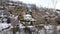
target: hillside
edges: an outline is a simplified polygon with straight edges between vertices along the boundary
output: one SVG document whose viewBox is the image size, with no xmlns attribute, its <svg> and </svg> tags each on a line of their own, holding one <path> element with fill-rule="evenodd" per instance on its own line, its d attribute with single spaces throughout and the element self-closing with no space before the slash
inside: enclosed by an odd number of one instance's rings
<svg viewBox="0 0 60 34">
<path fill-rule="evenodd" d="M 33 9 L 31 10 L 32 11 L 32 14 L 31 14 L 34 19 L 38 20 L 35 22 L 35 24 L 41 24 L 42 22 L 43 24 L 58 24 L 58 22 L 60 22 L 59 20 L 60 20 L 60 19 L 57 18 L 60 18 L 60 17 L 58 16 L 59 14 L 57 13 L 57 9 L 56 12 L 54 12 L 55 9 L 48 9 L 48 8 L 43 8 L 42 6 L 41 8 L 36 7 L 35 5 L 31 4 L 28 5 L 29 6 L 30 5 L 31 7 L 30 9 Z M 29 10 L 28 7 L 26 7 L 26 4 L 24 4 L 22 3 L 23 5 L 17 7 L 15 6 L 14 7 L 7 7 L 7 11 L 16 16 L 17 15 L 20 16 L 18 17 L 19 20 L 23 20 L 23 14 L 25 14 L 30 11 Z M 25 5 L 23 6 L 23 5 Z"/>
</svg>

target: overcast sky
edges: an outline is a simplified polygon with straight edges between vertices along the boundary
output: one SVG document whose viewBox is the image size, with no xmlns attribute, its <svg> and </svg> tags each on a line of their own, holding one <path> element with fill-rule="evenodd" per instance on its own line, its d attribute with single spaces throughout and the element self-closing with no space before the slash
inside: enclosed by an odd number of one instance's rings
<svg viewBox="0 0 60 34">
<path fill-rule="evenodd" d="M 60 9 L 60 0 L 18 0 L 18 1 L 21 1 L 25 3 L 36 4 L 38 7 L 41 7 L 42 6 L 42 7 L 47 7 L 47 8 L 54 8 L 54 5 L 56 9 Z M 56 7 L 55 4 L 56 4 Z M 17 1 L 17 0 L 16 0 Z M 56 2 L 57 1 L 57 2 Z"/>
</svg>

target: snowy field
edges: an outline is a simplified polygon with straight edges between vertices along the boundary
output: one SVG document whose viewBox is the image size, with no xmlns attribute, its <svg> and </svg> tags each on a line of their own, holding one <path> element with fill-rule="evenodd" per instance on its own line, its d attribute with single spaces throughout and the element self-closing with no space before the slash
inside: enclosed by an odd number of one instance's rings
<svg viewBox="0 0 60 34">
<path fill-rule="evenodd" d="M 39 30 L 37 28 L 32 28 L 33 26 L 28 26 L 33 30 L 35 29 L 35 31 L 34 32 L 32 31 L 32 34 L 52 34 L 54 30 L 54 26 L 53 25 L 44 25 L 44 28 L 43 28 Z M 7 24 L 7 23 L 0 23 L 0 34 L 13 34 L 12 31 L 10 31 L 11 27 L 9 29 L 6 29 L 6 30 L 2 31 L 2 29 L 6 28 L 12 25 L 11 24 Z M 16 32 L 16 34 L 27 34 L 24 30 L 23 28 L 25 28 L 24 26 L 22 26 L 22 24 L 19 25 L 20 28 L 20 32 Z M 57 34 L 60 34 L 59 31 L 60 31 L 60 25 L 56 26 L 57 27 L 57 30 L 56 30 Z M 45 28 L 45 29 L 44 29 Z"/>
</svg>

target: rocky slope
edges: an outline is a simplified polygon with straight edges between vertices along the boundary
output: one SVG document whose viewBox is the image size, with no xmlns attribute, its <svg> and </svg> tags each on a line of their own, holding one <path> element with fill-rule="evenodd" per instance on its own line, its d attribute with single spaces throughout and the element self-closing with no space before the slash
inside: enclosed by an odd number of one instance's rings
<svg viewBox="0 0 60 34">
<path fill-rule="evenodd" d="M 30 5 L 32 10 L 32 14 L 31 14 L 33 18 L 37 20 L 35 24 L 42 24 L 40 23 L 47 24 L 56 24 L 60 23 L 60 22 L 59 19 L 60 21 L 59 17 L 60 19 L 58 12 L 60 12 L 60 11 L 57 12 L 56 10 L 56 13 L 54 9 L 43 8 L 39 8 L 34 5 L 30 4 L 32 5 Z M 16 15 L 20 16 L 18 18 L 19 20 L 23 20 L 23 16 L 22 15 L 27 13 L 28 12 L 29 12 L 28 6 L 27 8 L 26 5 L 22 4 L 25 6 L 21 6 L 15 7 L 17 6 L 12 7 L 8 7 L 7 11 L 16 16 Z"/>
</svg>

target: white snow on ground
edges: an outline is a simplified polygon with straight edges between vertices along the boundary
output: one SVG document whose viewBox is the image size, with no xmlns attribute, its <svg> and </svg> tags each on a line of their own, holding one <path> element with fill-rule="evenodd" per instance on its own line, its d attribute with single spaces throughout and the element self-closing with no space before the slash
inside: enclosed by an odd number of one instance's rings
<svg viewBox="0 0 60 34">
<path fill-rule="evenodd" d="M 45 25 L 44 28 L 47 29 L 53 29 L 54 26 L 52 25 Z"/>
<path fill-rule="evenodd" d="M 57 30 L 60 30 L 60 25 L 58 25 L 57 28 Z"/>
<path fill-rule="evenodd" d="M 49 15 L 51 13 L 48 12 L 44 12 Z"/>
<path fill-rule="evenodd" d="M 22 26 L 24 25 L 20 23 L 19 28 L 25 28 L 25 26 Z"/>
<path fill-rule="evenodd" d="M 45 34 L 44 29 L 43 29 L 39 31 L 39 34 Z"/>
<path fill-rule="evenodd" d="M 10 26 L 12 25 L 10 24 L 4 23 L 0 23 L 0 30 L 1 30 Z"/>
<path fill-rule="evenodd" d="M 13 33 L 9 30 L 12 28 L 11 24 L 4 23 L 0 23 L 0 34 L 11 34 Z M 2 29 L 9 27 L 10 25 L 11 27 L 10 28 L 2 31 Z"/>
<path fill-rule="evenodd" d="M 44 28 L 47 29 L 53 29 L 55 27 L 53 25 L 45 25 Z M 58 25 L 57 27 L 56 25 L 57 30 L 60 30 L 60 25 Z"/>
<path fill-rule="evenodd" d="M 26 26 L 29 28 L 35 27 L 33 26 Z"/>
<path fill-rule="evenodd" d="M 10 25 L 6 23 L 2 23 L 2 27 L 5 28 L 10 26 Z"/>
</svg>

